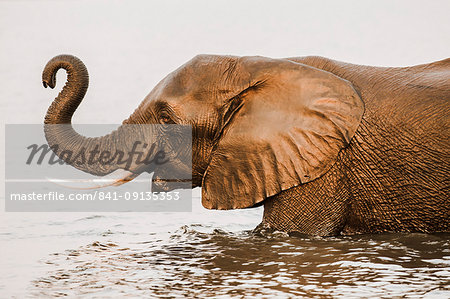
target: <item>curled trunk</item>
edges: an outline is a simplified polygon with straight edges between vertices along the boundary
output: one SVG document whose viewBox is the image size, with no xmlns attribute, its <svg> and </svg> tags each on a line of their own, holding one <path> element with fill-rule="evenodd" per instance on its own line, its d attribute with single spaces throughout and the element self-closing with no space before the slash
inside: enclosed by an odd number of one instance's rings
<svg viewBox="0 0 450 299">
<path fill-rule="evenodd" d="M 89 80 L 87 70 L 82 61 L 75 57 L 70 55 L 59 55 L 50 60 L 45 67 L 42 76 L 44 87 L 54 88 L 56 83 L 56 74 L 59 69 L 64 69 L 67 73 L 67 83 L 48 109 L 45 118 L 45 134 L 48 144 L 59 157 L 73 166 L 83 171 L 94 175 L 103 176 L 124 167 L 118 164 L 107 164 L 96 161 L 84 161 L 80 163 L 71 163 L 63 153 L 69 151 L 75 155 L 83 151 L 87 154 L 93 151 L 115 153 L 118 149 L 123 151 L 131 148 L 131 137 L 129 131 L 122 125 L 118 129 L 107 135 L 100 137 L 86 137 L 79 134 L 72 128 L 71 121 L 73 114 L 83 99 L 88 87 Z"/>
</svg>

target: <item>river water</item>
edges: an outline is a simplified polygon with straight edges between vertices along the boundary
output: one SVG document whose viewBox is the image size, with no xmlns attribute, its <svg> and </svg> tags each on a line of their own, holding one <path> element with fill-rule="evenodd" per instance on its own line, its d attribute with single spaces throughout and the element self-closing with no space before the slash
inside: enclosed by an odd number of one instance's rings
<svg viewBox="0 0 450 299">
<path fill-rule="evenodd" d="M 346 298 L 354 296 L 375 297 L 415 296 L 429 298 L 448 298 L 450 294 L 450 234 L 389 234 L 323 238 L 292 236 L 278 232 L 252 231 L 261 216 L 261 209 L 224 212 L 210 212 L 200 207 L 199 198 L 194 198 L 194 211 L 190 213 L 67 213 L 44 218 L 41 213 L 11 218 L 0 229 L 0 240 L 3 247 L 2 285 L 3 293 L 21 298 L 25 295 L 32 297 L 84 296 L 95 297 L 127 297 L 183 296 L 201 298 L 224 295 L 282 297 L 307 296 L 327 296 Z"/>
<path fill-rule="evenodd" d="M 388 234 L 325 238 L 310 238 L 253 230 L 262 219 L 262 208 L 233 211 L 209 211 L 200 206 L 200 191 L 195 189 L 192 212 L 168 213 L 0 213 L 0 298 L 85 297 L 238 297 L 394 297 L 450 298 L 450 234 Z M 56 90 L 43 89 L 40 77 L 44 64 L 54 55 L 65 53 L 75 54 L 85 61 L 91 76 L 87 97 L 75 114 L 74 123 L 121 123 L 161 78 L 197 54 L 206 53 L 284 57 L 307 55 L 321 55 L 350 62 L 380 65 L 410 65 L 446 58 L 448 54 L 449 1 L 431 1 L 425 7 L 421 1 L 380 1 L 362 1 L 317 2 L 283 1 L 275 6 L 259 1 L 248 1 L 232 5 L 227 1 L 135 1 L 124 3 L 111 1 L 0 1 L 0 64 L 0 102 L 2 123 L 41 123 L 47 108 L 66 78 L 60 73 Z M 1 129 L 1 148 L 4 153 L 4 129 Z"/>
</svg>

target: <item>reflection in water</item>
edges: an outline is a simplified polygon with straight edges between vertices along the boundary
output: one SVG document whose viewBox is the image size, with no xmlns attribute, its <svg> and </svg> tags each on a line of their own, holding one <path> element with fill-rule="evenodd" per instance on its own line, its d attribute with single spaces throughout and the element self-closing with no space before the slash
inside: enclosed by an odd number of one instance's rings
<svg viewBox="0 0 450 299">
<path fill-rule="evenodd" d="M 231 233 L 198 224 L 190 224 L 170 233 L 169 238 L 162 238 L 157 234 L 150 235 L 146 241 L 123 244 L 119 242 L 95 242 L 77 249 L 53 255 L 46 261 L 53 269 L 45 276 L 35 280 L 32 294 L 39 296 L 79 296 L 85 294 L 97 296 L 170 296 L 208 297 L 223 295 L 309 296 L 320 295 L 339 297 L 355 295 L 367 297 L 414 295 L 432 295 L 442 298 L 450 296 L 450 257 L 449 234 L 426 235 L 422 234 L 394 234 L 331 238 L 314 238 L 290 237 L 283 233 L 272 233 L 243 231 Z"/>
</svg>

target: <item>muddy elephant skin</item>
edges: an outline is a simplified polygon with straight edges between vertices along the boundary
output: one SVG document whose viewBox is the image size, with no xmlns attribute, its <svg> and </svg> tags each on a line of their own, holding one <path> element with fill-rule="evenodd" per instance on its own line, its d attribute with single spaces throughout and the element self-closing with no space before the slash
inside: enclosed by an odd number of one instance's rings
<svg viewBox="0 0 450 299">
<path fill-rule="evenodd" d="M 409 67 L 372 67 L 340 62 L 320 57 L 278 58 L 199 55 L 164 78 L 123 124 L 180 124 L 192 127 L 192 179 L 192 187 L 202 187 L 202 205 L 209 209 L 235 209 L 264 205 L 264 215 L 260 227 L 290 232 L 324 236 L 331 235 L 388 232 L 449 232 L 450 219 L 449 191 L 450 157 L 449 111 L 450 91 L 450 59 Z M 45 130 L 49 145 L 59 144 L 60 152 L 75 146 L 88 147 L 94 143 L 108 149 L 127 144 L 122 127 L 108 135 L 92 139 L 80 135 L 70 127 L 71 117 L 86 93 L 88 82 L 87 68 L 77 57 L 62 54 L 49 61 L 43 72 L 43 86 L 55 87 L 55 74 L 61 67 L 68 72 L 67 84 L 49 108 L 44 124 L 68 124 L 68 130 Z M 102 176 L 124 167 L 120 165 L 92 165 L 73 165 L 83 171 Z M 154 190 L 164 190 L 164 181 L 156 171 L 153 183 Z M 128 168 L 134 178 L 142 169 Z M 156 132 L 148 139 L 158 140 Z"/>
</svg>

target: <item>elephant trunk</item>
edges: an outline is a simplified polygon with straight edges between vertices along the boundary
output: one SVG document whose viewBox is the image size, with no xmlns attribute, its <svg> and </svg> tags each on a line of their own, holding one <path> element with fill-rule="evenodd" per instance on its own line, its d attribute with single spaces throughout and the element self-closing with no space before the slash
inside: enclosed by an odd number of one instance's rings
<svg viewBox="0 0 450 299">
<path fill-rule="evenodd" d="M 104 176 L 118 169 L 126 168 L 131 171 L 129 164 L 127 167 L 118 163 L 103 163 L 98 159 L 78 159 L 75 164 L 66 153 L 69 152 L 73 155 L 83 152 L 86 157 L 93 152 L 99 153 L 108 152 L 113 154 L 119 151 L 126 152 L 133 147 L 133 140 L 143 140 L 144 136 L 133 136 L 128 128 L 124 125 L 120 126 L 118 129 L 107 135 L 99 137 L 86 137 L 79 134 L 72 128 L 71 122 L 72 116 L 84 97 L 87 90 L 89 81 L 87 69 L 81 60 L 71 55 L 59 55 L 50 60 L 45 67 L 42 76 L 44 87 L 54 88 L 56 83 L 56 73 L 61 68 L 65 69 L 67 73 L 67 83 L 48 109 L 44 120 L 45 125 L 44 129 L 46 138 L 49 145 L 58 157 L 76 168 L 88 173 L 99 176 Z"/>
</svg>

